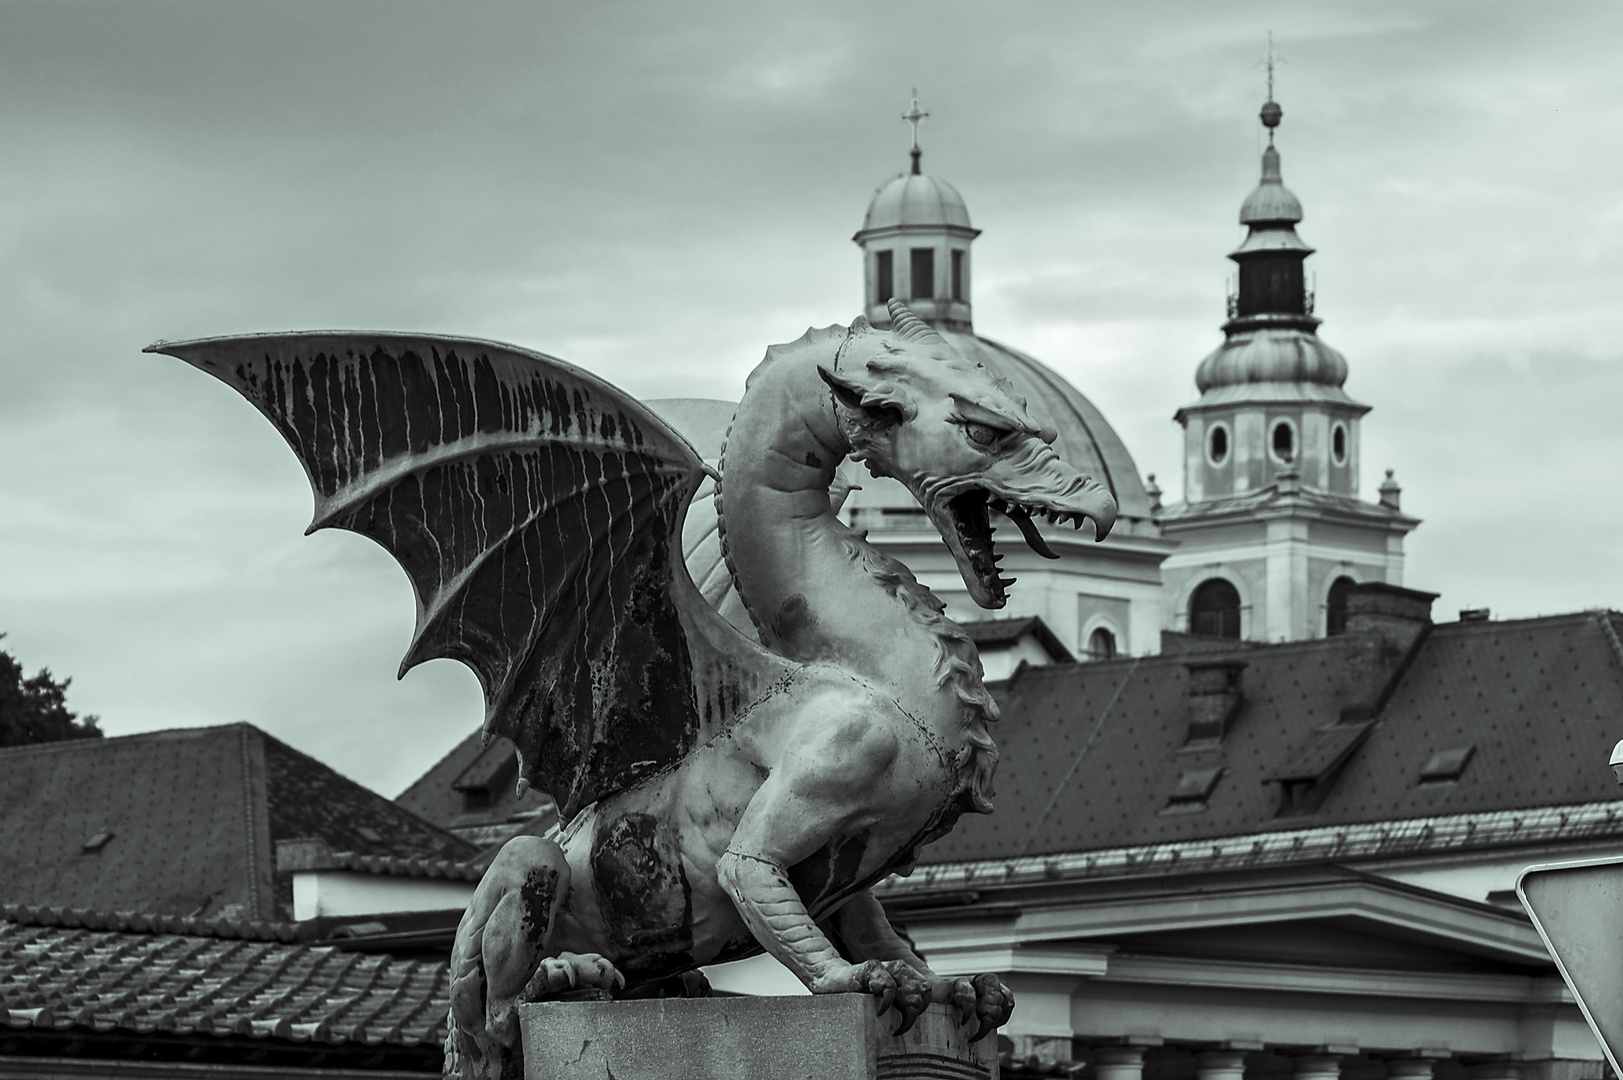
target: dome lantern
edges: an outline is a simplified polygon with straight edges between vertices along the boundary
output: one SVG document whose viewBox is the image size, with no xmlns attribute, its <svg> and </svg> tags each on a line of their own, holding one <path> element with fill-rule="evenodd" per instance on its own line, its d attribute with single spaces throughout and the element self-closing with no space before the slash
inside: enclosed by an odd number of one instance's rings
<svg viewBox="0 0 1623 1080">
<path fill-rule="evenodd" d="M 864 313 L 876 327 L 890 324 L 886 302 L 893 297 L 902 299 L 920 318 L 939 329 L 971 330 L 970 245 L 980 231 L 972 227 L 964 199 L 950 183 L 922 173 L 917 124 L 929 114 L 921 109 L 915 92 L 910 110 L 901 117 L 912 125 L 911 171 L 899 174 L 878 189 L 870 203 L 862 227 L 852 238 L 863 251 L 865 271 Z"/>
</svg>

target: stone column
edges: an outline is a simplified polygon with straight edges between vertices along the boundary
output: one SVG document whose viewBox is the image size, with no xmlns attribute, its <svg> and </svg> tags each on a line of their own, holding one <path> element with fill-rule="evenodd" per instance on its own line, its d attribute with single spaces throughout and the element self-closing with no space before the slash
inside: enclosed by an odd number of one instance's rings
<svg viewBox="0 0 1623 1080">
<path fill-rule="evenodd" d="M 1197 1057 L 1197 1080 L 1243 1080 L 1246 1052 L 1234 1050 L 1212 1050 L 1199 1053 Z"/>
<path fill-rule="evenodd" d="M 1293 1063 L 1295 1080 L 1339 1080 L 1341 1055 L 1316 1054 L 1295 1057 Z"/>
<path fill-rule="evenodd" d="M 1122 1047 L 1101 1047 L 1094 1050 L 1096 1076 L 1096 1080 L 1142 1080 L 1144 1049 L 1140 1047 Z"/>
</svg>

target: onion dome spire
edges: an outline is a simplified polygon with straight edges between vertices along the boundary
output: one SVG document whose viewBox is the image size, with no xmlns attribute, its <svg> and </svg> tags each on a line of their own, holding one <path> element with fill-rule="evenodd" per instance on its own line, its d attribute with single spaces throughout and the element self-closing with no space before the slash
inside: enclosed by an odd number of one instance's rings
<svg viewBox="0 0 1623 1080">
<path fill-rule="evenodd" d="M 1237 294 L 1230 296 L 1230 319 L 1223 327 L 1227 341 L 1200 365 L 1195 379 L 1202 393 L 1214 387 L 1252 382 L 1301 382 L 1340 387 L 1348 375 L 1347 363 L 1340 353 L 1318 340 L 1316 329 L 1320 320 L 1313 315 L 1314 297 L 1306 286 L 1304 261 L 1314 250 L 1299 237 L 1294 226 L 1304 218 L 1301 203 L 1282 181 L 1280 154 L 1273 141 L 1284 112 L 1273 96 L 1273 53 L 1270 39 L 1268 97 L 1258 116 L 1270 138 L 1262 156 L 1260 181 L 1240 207 L 1239 222 L 1249 228 L 1244 242 L 1228 256 L 1239 266 Z"/>
</svg>

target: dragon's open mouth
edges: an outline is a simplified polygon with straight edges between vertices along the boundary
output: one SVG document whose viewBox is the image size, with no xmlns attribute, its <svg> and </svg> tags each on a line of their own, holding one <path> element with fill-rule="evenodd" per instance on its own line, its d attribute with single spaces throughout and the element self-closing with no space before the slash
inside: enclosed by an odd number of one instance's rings
<svg viewBox="0 0 1623 1080">
<path fill-rule="evenodd" d="M 988 593 L 995 607 L 1001 607 L 1006 600 L 1008 587 L 1014 584 L 1016 579 L 1002 577 L 998 565 L 1004 557 L 995 551 L 993 539 L 994 531 L 990 513 L 994 511 L 1004 515 L 1017 526 L 1026 542 L 1036 553 L 1045 558 L 1056 559 L 1060 557 L 1048 545 L 1031 519 L 1038 514 L 1055 523 L 1069 522 L 1079 530 L 1085 516 L 1079 513 L 1055 511 L 1039 505 L 1028 506 L 1010 502 L 981 488 L 970 488 L 952 498 L 947 505 L 959 545 L 975 577 Z"/>
</svg>

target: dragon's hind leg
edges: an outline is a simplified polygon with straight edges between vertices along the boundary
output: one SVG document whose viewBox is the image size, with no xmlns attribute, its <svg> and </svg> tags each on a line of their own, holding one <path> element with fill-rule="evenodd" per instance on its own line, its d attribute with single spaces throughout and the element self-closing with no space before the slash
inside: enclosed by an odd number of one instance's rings
<svg viewBox="0 0 1623 1080">
<path fill-rule="evenodd" d="M 551 941 L 555 918 L 570 886 L 570 871 L 561 847 L 551 840 L 529 835 L 516 837 L 504 845 L 482 878 L 458 927 L 450 964 L 451 1031 L 449 1035 L 446 1073 L 467 1080 L 512 1080 L 523 1072 L 517 1025 L 516 1004 L 581 989 L 617 990 L 625 981 L 611 963 L 599 955 L 555 951 Z"/>
</svg>

